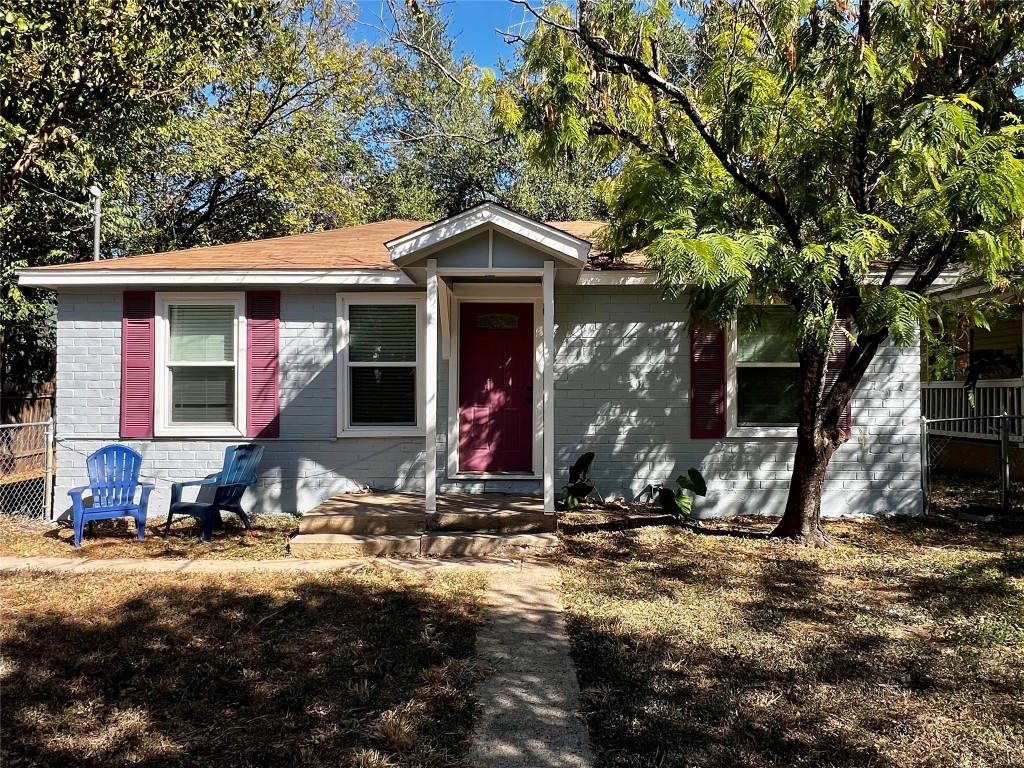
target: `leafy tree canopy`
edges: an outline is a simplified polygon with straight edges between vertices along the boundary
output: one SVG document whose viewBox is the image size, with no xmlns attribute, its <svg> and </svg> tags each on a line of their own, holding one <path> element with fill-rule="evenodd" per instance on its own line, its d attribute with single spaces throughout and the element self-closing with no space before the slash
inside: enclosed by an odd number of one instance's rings
<svg viewBox="0 0 1024 768">
<path fill-rule="evenodd" d="M 930 315 L 929 288 L 953 266 L 965 278 L 1005 289 L 1008 273 L 1024 262 L 1024 131 L 1019 95 L 1024 69 L 1024 5 L 1014 2 L 971 0 L 733 0 L 729 2 L 635 3 L 618 0 L 579 0 L 573 8 L 555 2 L 541 8 L 513 0 L 531 9 L 539 21 L 525 45 L 525 88 L 500 99 L 502 124 L 527 130 L 539 151 L 551 157 L 587 146 L 626 160 L 609 196 L 613 222 L 606 236 L 612 247 L 644 249 L 660 268 L 666 291 L 675 295 L 691 285 L 697 323 L 726 324 L 747 301 L 788 303 L 797 315 L 802 390 L 794 478 L 780 534 L 820 544 L 820 491 L 826 465 L 845 437 L 838 420 L 872 358 L 886 340 L 911 346 Z M 840 312 L 852 312 L 857 330 L 852 352 L 833 382 L 825 364 Z"/>
</svg>

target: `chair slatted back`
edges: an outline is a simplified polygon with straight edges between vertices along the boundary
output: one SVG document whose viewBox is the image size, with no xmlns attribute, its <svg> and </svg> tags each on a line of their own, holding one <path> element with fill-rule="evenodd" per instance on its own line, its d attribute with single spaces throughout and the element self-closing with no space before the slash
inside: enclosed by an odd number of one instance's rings
<svg viewBox="0 0 1024 768">
<path fill-rule="evenodd" d="M 98 450 L 87 458 L 87 468 L 90 489 L 94 500 L 94 507 L 115 507 L 133 504 L 142 462 L 142 454 L 124 445 L 112 444 Z"/>
<path fill-rule="evenodd" d="M 258 470 L 264 451 L 264 446 L 255 444 L 244 444 L 236 446 L 229 446 L 226 451 L 224 465 L 219 477 L 219 485 L 216 495 L 216 503 L 230 506 L 239 504 L 246 488 L 256 482 Z"/>
</svg>

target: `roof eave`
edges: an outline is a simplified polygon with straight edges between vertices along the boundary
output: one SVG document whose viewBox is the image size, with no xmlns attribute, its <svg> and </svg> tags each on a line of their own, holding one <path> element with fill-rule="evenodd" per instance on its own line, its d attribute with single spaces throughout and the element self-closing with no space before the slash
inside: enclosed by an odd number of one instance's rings
<svg viewBox="0 0 1024 768">
<path fill-rule="evenodd" d="M 68 269 L 56 270 L 27 268 L 16 272 L 21 286 L 54 289 L 81 287 L 130 287 L 150 285 L 175 285 L 195 287 L 210 286 L 244 286 L 265 285 L 318 286 L 316 285 L 411 287 L 415 285 L 414 281 L 402 272 L 394 270 L 348 269 L 233 269 L 207 270 L 167 269 L 156 270 L 118 269 Z"/>
</svg>

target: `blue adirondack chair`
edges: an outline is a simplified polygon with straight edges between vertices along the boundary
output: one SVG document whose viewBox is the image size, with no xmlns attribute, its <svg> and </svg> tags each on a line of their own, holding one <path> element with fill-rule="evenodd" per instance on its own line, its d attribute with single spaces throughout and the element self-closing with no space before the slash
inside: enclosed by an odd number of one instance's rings
<svg viewBox="0 0 1024 768">
<path fill-rule="evenodd" d="M 214 527 L 220 527 L 222 512 L 230 512 L 238 515 L 247 529 L 251 528 L 249 518 L 241 507 L 241 500 L 246 488 L 257 482 L 257 472 L 264 450 L 262 445 L 246 444 L 235 446 L 229 446 L 226 450 L 222 471 L 213 477 L 193 481 L 173 483 L 169 511 L 164 533 L 165 538 L 169 535 L 170 527 L 174 516 L 191 516 L 200 521 L 202 539 L 207 542 L 211 540 Z M 201 486 L 216 485 L 212 501 L 185 502 L 181 500 L 182 490 L 188 486 Z"/>
<path fill-rule="evenodd" d="M 85 524 L 97 520 L 131 516 L 135 521 L 139 540 L 144 540 L 148 498 L 154 488 L 154 484 L 138 482 L 143 457 L 140 453 L 124 445 L 112 444 L 99 449 L 87 458 L 87 471 L 90 485 L 68 490 L 73 506 L 74 546 L 80 548 Z M 92 507 L 85 507 L 83 499 L 83 493 L 91 491 Z M 139 501 L 135 501 L 136 489 L 141 489 Z"/>
</svg>

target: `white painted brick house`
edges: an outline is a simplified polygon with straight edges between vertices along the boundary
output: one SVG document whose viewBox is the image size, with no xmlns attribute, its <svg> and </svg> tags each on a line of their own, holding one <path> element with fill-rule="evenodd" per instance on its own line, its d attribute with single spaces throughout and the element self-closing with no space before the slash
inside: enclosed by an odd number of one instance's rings
<svg viewBox="0 0 1024 768">
<path fill-rule="evenodd" d="M 156 483 L 149 514 L 166 512 L 170 482 L 217 472 L 226 445 L 257 440 L 266 446 L 260 481 L 247 500 L 255 510 L 302 513 L 334 494 L 365 487 L 421 493 L 429 510 L 438 492 L 455 490 L 539 493 L 550 512 L 568 466 L 585 449 L 596 453 L 593 477 L 602 493 L 630 498 L 649 482 L 667 480 L 695 465 L 705 473 L 711 491 L 697 506 L 702 515 L 782 513 L 795 443 L 792 348 L 769 324 L 756 333 L 727 328 L 690 339 L 685 300 L 663 300 L 654 275 L 640 264 L 595 260 L 588 239 L 598 222 L 538 223 L 488 203 L 437 223 L 391 221 L 323 233 L 22 271 L 21 282 L 58 291 L 57 514 L 65 511 L 66 489 L 83 483 L 86 455 L 111 441 L 132 445 L 144 455 L 144 477 Z M 823 507 L 825 515 L 920 513 L 920 350 L 885 347 L 875 361 L 852 403 L 850 437 L 832 461 Z"/>
</svg>

